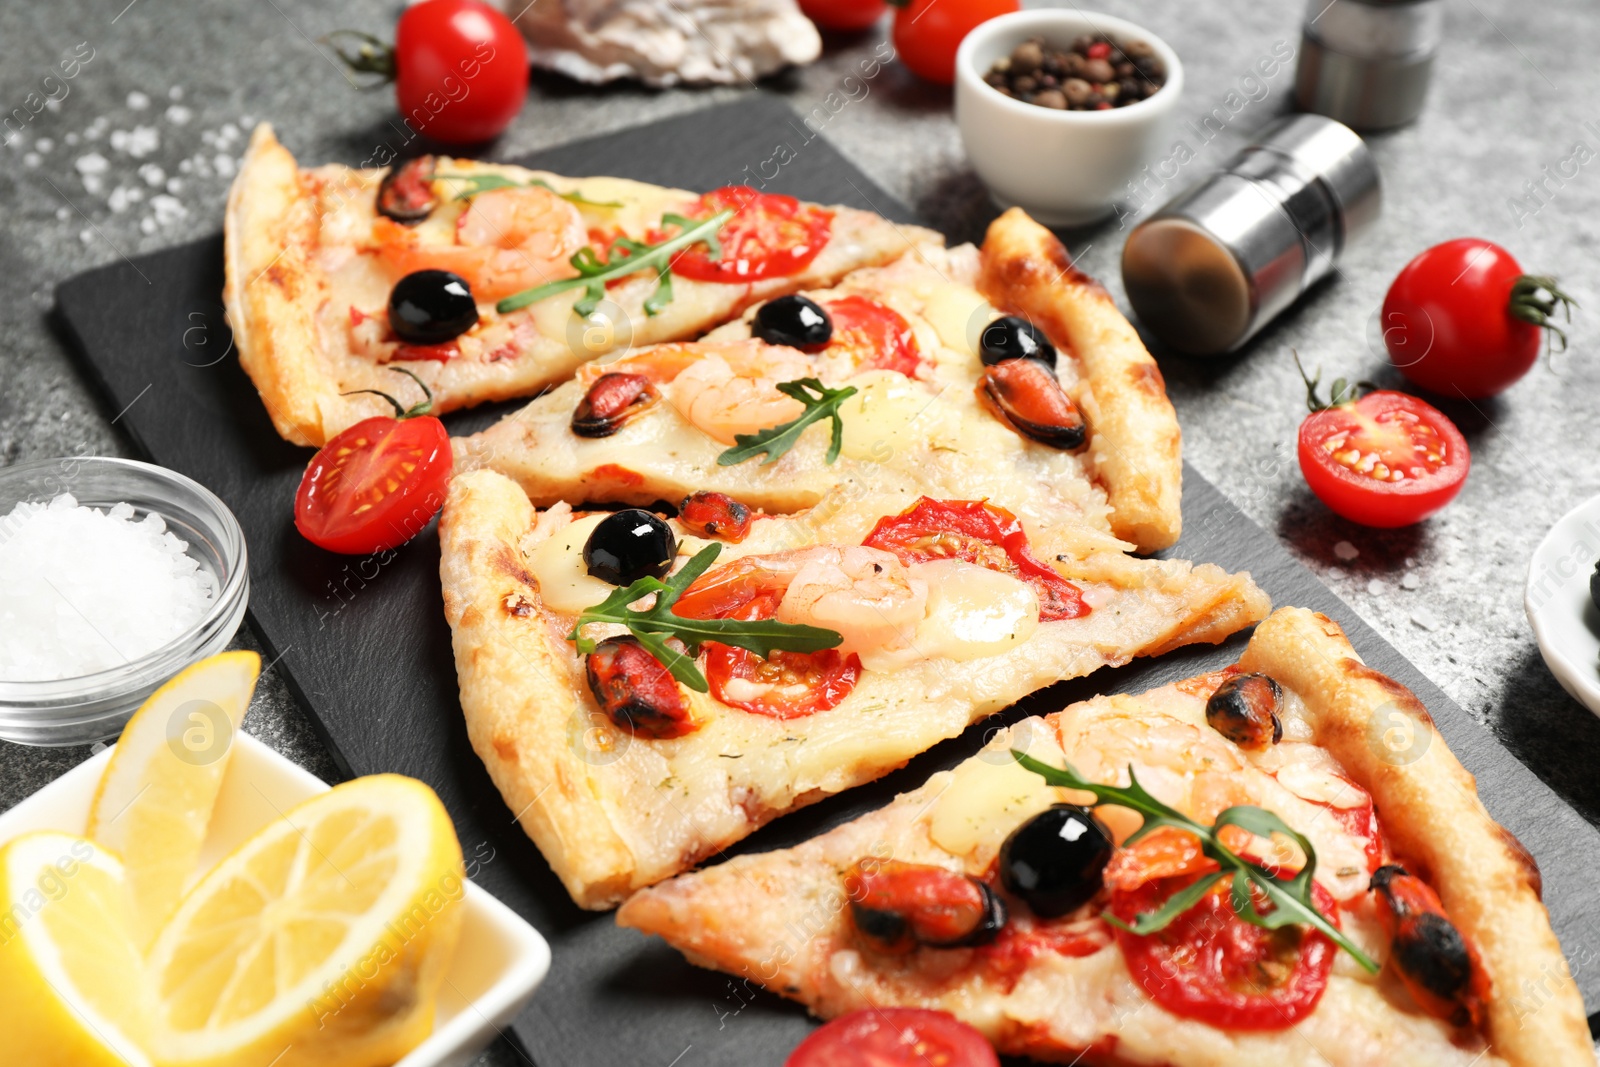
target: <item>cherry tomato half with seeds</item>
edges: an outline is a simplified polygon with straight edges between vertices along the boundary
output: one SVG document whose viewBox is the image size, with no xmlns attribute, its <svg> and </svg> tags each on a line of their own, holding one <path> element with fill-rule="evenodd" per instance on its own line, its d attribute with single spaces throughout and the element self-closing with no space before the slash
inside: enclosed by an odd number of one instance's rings
<svg viewBox="0 0 1600 1067">
<path fill-rule="evenodd" d="M 1412 525 L 1440 510 L 1460 493 L 1470 467 L 1470 452 L 1463 436 L 1447 416 L 1420 399 L 1403 393 L 1379 390 L 1353 401 L 1312 412 L 1301 424 L 1298 435 L 1298 459 L 1308 485 L 1331 510 L 1349 520 L 1371 527 L 1388 528 Z"/>
<path fill-rule="evenodd" d="M 1422 252 L 1399 273 L 1384 299 L 1381 322 L 1384 341 L 1394 366 L 1417 386 L 1445 395 L 1479 398 L 1498 394 L 1523 377 L 1536 362 L 1541 348 L 1555 338 L 1566 348 L 1566 333 L 1551 321 L 1559 309 L 1569 317 L 1573 302 L 1550 276 L 1527 275 L 1507 250 L 1484 240 L 1465 238 L 1446 242 Z"/>
<path fill-rule="evenodd" d="M 896 11 L 892 32 L 892 42 L 900 60 L 919 77 L 939 84 L 950 85 L 955 81 L 955 54 L 963 39 L 978 25 L 1000 15 L 1020 10 L 1019 0 L 910 0 Z"/>
<path fill-rule="evenodd" d="M 882 0 L 800 0 L 799 6 L 802 12 L 818 26 L 825 29 L 843 31 L 859 31 L 873 26 L 885 13 L 888 5 Z"/>
<path fill-rule="evenodd" d="M 791 1053 L 783 1067 L 1000 1067 L 997 1055 L 986 1039 L 976 1029 L 945 1012 L 916 1008 L 868 1008 L 844 1015 L 818 1028 Z"/>
<path fill-rule="evenodd" d="M 914 378 L 924 362 L 910 326 L 900 314 L 888 306 L 861 296 L 852 294 L 828 302 L 827 311 L 833 323 L 833 334 L 828 346 L 829 353 L 849 353 L 861 370 L 876 369 L 893 371 Z"/>
<path fill-rule="evenodd" d="M 329 440 L 307 466 L 295 498 L 294 523 L 303 536 L 317 546 L 341 554 L 364 555 L 391 549 L 407 542 L 426 526 L 443 504 L 453 463 L 449 438 L 441 421 L 429 415 L 400 419 L 381 415 L 357 423 Z"/>
<path fill-rule="evenodd" d="M 673 258 L 673 272 L 696 281 L 738 284 L 793 275 L 809 266 L 829 240 L 834 213 L 785 195 L 762 193 L 747 186 L 727 186 L 706 193 L 688 215 L 702 220 L 732 207 L 737 213 L 723 225 L 717 236 L 722 251 L 714 260 L 704 244 L 695 244 Z M 664 240 L 668 234 L 652 234 L 652 241 Z"/>
</svg>

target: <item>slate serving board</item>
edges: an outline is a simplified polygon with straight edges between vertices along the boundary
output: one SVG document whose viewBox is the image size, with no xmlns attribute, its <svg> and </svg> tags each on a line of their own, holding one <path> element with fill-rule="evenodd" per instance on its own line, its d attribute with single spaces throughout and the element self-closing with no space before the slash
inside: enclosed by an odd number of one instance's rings
<svg viewBox="0 0 1600 1067">
<path fill-rule="evenodd" d="M 305 543 L 291 528 L 291 499 L 309 452 L 281 441 L 235 357 L 220 303 L 222 241 L 215 237 L 81 274 L 57 288 L 58 308 L 120 423 L 150 459 L 188 474 L 215 490 L 237 514 L 248 537 L 253 585 L 250 619 L 297 696 L 312 713 L 337 761 L 350 775 L 399 771 L 433 785 L 453 814 L 474 878 L 536 925 L 553 944 L 554 964 L 549 979 L 513 1028 L 540 1067 L 777 1065 L 812 1026 L 800 1009 L 722 975 L 693 968 L 668 948 L 575 907 L 504 805 L 466 739 L 437 575 L 438 543 L 431 529 L 385 563 L 331 556 Z M 1251 571 L 1277 603 L 1309 606 L 1338 619 L 1367 661 L 1417 691 L 1460 760 L 1474 772 L 1489 810 L 1524 841 L 1543 866 L 1548 907 L 1592 1010 L 1599 1003 L 1600 891 L 1591 875 L 1600 835 L 1259 528 L 1191 468 L 1184 473 L 1185 536 L 1171 554 Z M 609 173 L 693 189 L 752 179 L 766 160 L 789 157 L 767 188 L 816 200 L 849 204 L 910 222 L 910 213 L 805 126 L 782 101 L 756 95 L 737 103 L 543 152 L 520 162 L 570 174 Z M 988 730 L 979 727 L 923 755 L 889 778 L 780 820 L 745 843 L 739 852 L 787 846 L 872 808 L 973 753 Z M 1143 689 L 1233 661 L 1245 642 L 1240 636 L 1220 648 L 1193 649 L 1054 687 L 995 718 L 997 723 L 1050 711 L 1098 692 Z M 474 432 L 508 408 L 450 416 L 452 433 Z"/>
</svg>

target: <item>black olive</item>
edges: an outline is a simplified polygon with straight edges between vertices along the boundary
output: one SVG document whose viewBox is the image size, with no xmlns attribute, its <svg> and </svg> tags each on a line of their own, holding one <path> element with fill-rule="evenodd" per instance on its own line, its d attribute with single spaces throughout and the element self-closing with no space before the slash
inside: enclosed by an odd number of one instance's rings
<svg viewBox="0 0 1600 1067">
<path fill-rule="evenodd" d="M 614 585 L 625 586 L 645 577 L 663 578 L 668 572 L 677 552 L 676 538 L 668 524 L 656 515 L 640 509 L 628 509 L 611 514 L 593 529 L 583 549 L 583 558 L 590 575 Z"/>
<path fill-rule="evenodd" d="M 397 282 L 391 291 L 388 308 L 390 327 L 399 341 L 414 345 L 436 345 L 451 341 L 478 323 L 478 309 L 469 285 L 463 278 L 449 271 L 426 269 L 408 274 Z"/>
<path fill-rule="evenodd" d="M 753 335 L 764 342 L 810 351 L 821 349 L 829 343 L 833 334 L 833 324 L 825 309 L 814 301 L 799 295 L 787 295 L 769 301 L 757 311 L 752 326 Z"/>
<path fill-rule="evenodd" d="M 1015 359 L 1030 358 L 1055 367 L 1057 355 L 1056 350 L 1040 330 L 1027 320 L 1014 316 L 1005 316 L 993 321 L 984 328 L 980 340 L 980 357 L 984 365 L 993 366 Z"/>
<path fill-rule="evenodd" d="M 1068 914 L 1092 899 L 1101 887 L 1103 870 L 1112 856 L 1114 846 L 1110 831 L 1086 808 L 1068 804 L 1057 804 L 1028 820 L 1010 834 L 1001 847 L 999 869 L 1001 883 L 1007 891 L 1023 900 L 1039 917 L 1054 918 Z"/>
<path fill-rule="evenodd" d="M 1226 680 L 1206 702 L 1206 716 L 1208 723 L 1226 738 L 1243 747 L 1260 747 L 1281 742 L 1283 730 L 1280 716 L 1283 705 L 1282 687 L 1268 675 L 1255 673 L 1237 675 Z"/>
</svg>

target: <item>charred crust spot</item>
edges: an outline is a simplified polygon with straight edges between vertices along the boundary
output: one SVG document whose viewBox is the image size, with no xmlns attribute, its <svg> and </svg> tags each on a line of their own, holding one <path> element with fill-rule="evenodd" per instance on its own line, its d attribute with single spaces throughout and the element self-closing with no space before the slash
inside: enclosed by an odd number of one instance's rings
<svg viewBox="0 0 1600 1067">
<path fill-rule="evenodd" d="M 513 579 L 529 589 L 537 589 L 537 580 L 525 567 L 517 553 L 508 545 L 501 543 L 490 552 L 488 561 L 495 570 Z"/>
<path fill-rule="evenodd" d="M 1523 843 L 1510 831 L 1496 824 L 1495 828 L 1512 859 L 1518 866 L 1524 878 L 1537 897 L 1542 900 L 1542 874 L 1536 860 Z"/>
<path fill-rule="evenodd" d="M 1134 388 L 1155 398 L 1164 400 L 1166 396 L 1164 378 L 1155 362 L 1138 362 L 1129 365 L 1127 369 L 1128 378 Z"/>
<path fill-rule="evenodd" d="M 519 594 L 512 594 L 505 597 L 504 608 L 509 615 L 519 618 L 525 618 L 533 615 L 536 610 L 535 605 Z"/>
</svg>

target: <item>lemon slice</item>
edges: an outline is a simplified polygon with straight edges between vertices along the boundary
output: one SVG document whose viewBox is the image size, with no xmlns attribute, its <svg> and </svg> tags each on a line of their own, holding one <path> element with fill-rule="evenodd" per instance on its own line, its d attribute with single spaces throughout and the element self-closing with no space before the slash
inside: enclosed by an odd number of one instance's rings
<svg viewBox="0 0 1600 1067">
<path fill-rule="evenodd" d="M 26 834 L 0 848 L 0 966 L 0 1060 L 30 1067 L 149 1067 L 150 1061 L 139 1047 L 150 1012 L 139 950 L 127 933 L 122 868 L 116 859 L 87 840 L 55 831 Z"/>
<path fill-rule="evenodd" d="M 435 998 L 459 936 L 466 885 L 461 850 L 446 810 L 430 788 L 410 778 L 384 774 L 351 781 L 302 804 L 257 834 L 205 876 L 183 901 L 147 955 L 158 1004 L 151 1046 L 158 1061 L 170 1067 L 372 1067 L 391 1064 L 422 1041 L 432 1029 Z"/>
</svg>

